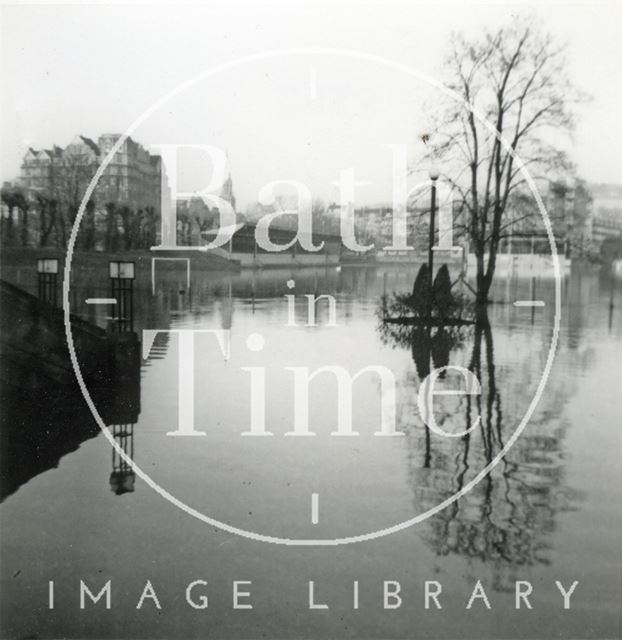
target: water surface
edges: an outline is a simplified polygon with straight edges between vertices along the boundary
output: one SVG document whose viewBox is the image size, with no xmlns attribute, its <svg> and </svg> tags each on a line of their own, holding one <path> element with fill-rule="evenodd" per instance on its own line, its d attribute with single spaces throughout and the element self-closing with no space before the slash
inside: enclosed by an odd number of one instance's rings
<svg viewBox="0 0 622 640">
<path fill-rule="evenodd" d="M 2 551 L 3 625 L 5 637 L 508 637 L 620 637 L 622 513 L 619 412 L 619 385 L 622 356 L 621 294 L 595 272 L 576 270 L 564 280 L 561 331 L 551 377 L 527 427 L 493 471 L 460 500 L 415 526 L 373 541 L 337 547 L 285 547 L 245 539 L 194 519 L 156 493 L 119 460 L 104 437 L 91 430 L 70 453 L 41 450 L 35 455 L 52 460 L 24 476 L 0 507 L 3 526 Z M 381 294 L 410 290 L 415 273 L 398 269 L 342 268 L 246 272 L 236 275 L 195 273 L 189 291 L 182 274 L 163 273 L 153 295 L 148 278 L 139 276 L 135 292 L 135 329 L 231 329 L 231 354 L 225 361 L 211 335 L 198 336 L 195 343 L 195 427 L 206 436 L 175 439 L 165 434 L 177 428 L 178 336 L 160 333 L 140 371 L 140 411 L 117 412 L 109 430 L 149 476 L 183 503 L 233 527 L 279 538 L 333 539 L 375 532 L 422 514 L 461 490 L 502 450 L 518 426 L 540 383 L 554 331 L 554 288 L 551 280 L 505 279 L 498 281 L 489 313 L 490 326 L 441 331 L 382 326 L 378 315 Z M 359 436 L 337 437 L 337 392 L 332 374 L 319 375 L 309 386 L 309 424 L 316 437 L 287 437 L 294 424 L 293 366 L 314 369 L 331 364 L 353 373 L 371 364 L 388 367 L 396 379 L 398 437 L 379 438 L 381 386 L 377 375 L 362 375 L 353 388 L 353 427 Z M 481 384 L 481 396 L 440 396 L 434 408 L 438 425 L 451 434 L 465 429 L 480 416 L 480 425 L 466 437 L 446 438 L 425 428 L 417 409 L 417 392 L 433 366 L 458 365 L 474 372 Z M 97 273 L 78 274 L 72 290 L 73 310 L 105 327 L 109 310 L 83 305 L 85 297 L 109 294 Z M 249 367 L 265 367 L 266 390 L 265 413 L 269 438 L 242 437 L 250 425 L 251 392 Z M 99 588 L 112 579 L 113 608 L 79 609 L 79 579 Z M 316 326 L 308 327 L 305 294 L 330 292 L 337 300 L 337 326 L 330 326 L 327 305 L 318 305 Z M 186 585 L 196 579 L 208 580 L 209 609 L 196 611 L 184 601 Z M 253 610 L 232 610 L 232 580 L 251 580 Z M 78 395 L 67 399 L 78 415 L 62 417 L 68 435 L 91 420 Z M 397 610 L 383 610 L 383 580 L 399 581 L 403 605 Z M 442 583 L 442 611 L 424 609 L 423 581 Z M 514 585 L 518 579 L 532 582 L 531 609 L 514 610 Z M 135 608 L 146 580 L 151 580 L 163 608 L 158 612 L 149 600 L 139 612 Z M 486 590 L 492 610 L 477 600 L 470 611 L 464 608 L 478 579 Z M 555 580 L 567 587 L 579 580 L 570 610 L 565 610 Z M 308 580 L 316 581 L 316 598 L 330 609 L 308 611 Z M 286 294 L 297 295 L 296 326 L 288 326 Z M 511 302 L 535 295 L 546 304 L 536 309 L 515 307 Z M 245 340 L 255 332 L 265 337 L 265 349 L 253 353 Z M 48 580 L 56 584 L 56 609 L 47 609 Z M 319 495 L 319 522 L 311 522 L 311 493 Z M 360 607 L 353 610 L 352 582 L 359 581 Z M 450 371 L 438 388 L 454 388 L 458 379 Z"/>
</svg>

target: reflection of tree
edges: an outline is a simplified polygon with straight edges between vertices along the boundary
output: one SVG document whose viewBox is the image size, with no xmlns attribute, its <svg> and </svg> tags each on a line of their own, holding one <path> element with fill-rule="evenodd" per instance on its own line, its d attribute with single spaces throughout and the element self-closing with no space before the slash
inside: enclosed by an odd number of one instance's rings
<svg viewBox="0 0 622 640">
<path fill-rule="evenodd" d="M 431 371 L 431 361 L 437 369 L 448 365 L 450 352 L 461 345 L 464 339 L 465 328 L 456 326 L 434 326 L 430 325 L 416 326 L 379 321 L 378 330 L 382 343 L 410 349 L 419 379 L 423 380 Z"/>
<path fill-rule="evenodd" d="M 540 423 L 533 421 L 494 470 L 460 499 L 426 522 L 421 535 L 438 556 L 459 555 L 473 563 L 480 562 L 490 567 L 493 574 L 492 583 L 497 591 L 506 589 L 521 567 L 549 563 L 550 538 L 558 511 L 568 509 L 572 494 L 562 486 L 563 474 L 559 458 L 564 430 L 562 426 L 552 429 L 553 422 L 547 419 Z M 479 313 L 474 327 L 460 328 L 459 337 L 454 334 L 455 328 L 409 328 L 409 332 L 397 332 L 395 343 L 410 349 L 419 379 L 429 374 L 432 365 L 436 368 L 449 364 L 452 351 L 463 358 L 465 367 L 476 375 L 481 385 L 481 395 L 463 396 L 458 411 L 448 411 L 440 401 L 435 407 L 436 420 L 447 432 L 464 430 L 472 425 L 479 414 L 481 421 L 476 430 L 460 438 L 445 438 L 431 433 L 425 425 L 415 424 L 408 430 L 410 450 L 409 467 L 417 512 L 424 512 L 463 489 L 504 447 L 515 424 L 505 426 L 499 378 L 504 382 L 505 371 L 496 367 L 492 328 L 485 310 Z M 507 382 L 517 394 L 521 394 L 521 370 L 516 368 Z M 472 341 L 470 352 L 464 352 L 468 335 Z M 558 404 L 560 394 L 552 393 L 553 401 Z M 388 331 L 383 337 L 394 335 L 395 331 Z"/>
<path fill-rule="evenodd" d="M 461 307 L 446 293 L 436 296 L 434 300 L 442 302 L 433 309 L 434 316 L 430 315 L 429 296 L 428 291 L 420 291 L 427 279 L 427 265 L 422 266 L 415 281 L 412 294 L 408 295 L 394 294 L 392 301 L 384 294 L 376 314 L 380 320 L 378 329 L 382 343 L 410 349 L 419 380 L 423 381 L 430 373 L 432 368 L 439 369 L 449 365 L 451 350 L 458 347 L 462 342 L 466 324 L 460 321 Z M 425 435 L 425 450 L 424 467 L 429 469 L 431 456 L 431 437 L 429 428 L 424 425 Z M 444 371 L 438 375 L 442 380 L 447 375 Z M 451 319 L 459 321 L 451 323 Z M 445 316 L 446 323 L 442 321 Z"/>
<path fill-rule="evenodd" d="M 497 493 L 491 473 L 484 480 L 460 501 L 454 503 L 430 523 L 431 535 L 425 537 L 440 556 L 454 553 L 493 562 L 502 561 L 512 564 L 532 563 L 534 547 L 531 528 L 521 526 L 516 504 L 510 496 L 510 492 Z M 454 474 L 449 488 L 442 491 L 442 499 L 462 490 L 469 478 L 469 470 L 478 471 L 493 459 L 495 447 L 503 447 L 501 399 L 496 385 L 492 331 L 487 317 L 480 315 L 474 329 L 473 346 L 469 368 L 482 383 L 484 372 L 487 379 L 486 392 L 474 400 L 477 411 L 481 417 L 479 452 L 474 445 L 475 437 L 470 433 L 464 436 L 455 448 L 456 452 Z M 473 423 L 473 401 L 467 395 L 465 416 L 467 428 Z M 505 499 L 508 503 L 502 507 L 509 506 L 509 517 L 497 519 L 499 503 Z M 452 473 L 448 464 L 441 470 L 446 474 Z M 443 461 L 449 464 L 451 457 L 445 456 Z M 505 474 L 506 488 L 508 479 Z"/>
</svg>

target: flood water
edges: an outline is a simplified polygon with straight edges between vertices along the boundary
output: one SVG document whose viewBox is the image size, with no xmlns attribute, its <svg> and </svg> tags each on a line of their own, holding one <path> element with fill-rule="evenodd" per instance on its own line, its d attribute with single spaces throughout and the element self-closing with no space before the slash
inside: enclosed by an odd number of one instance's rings
<svg viewBox="0 0 622 640">
<path fill-rule="evenodd" d="M 381 324 L 381 294 L 410 291 L 415 273 L 403 269 L 345 268 L 266 271 L 235 274 L 193 273 L 189 290 L 182 273 L 166 272 L 152 292 L 148 274 L 139 275 L 134 291 L 134 330 L 230 329 L 230 355 L 225 359 L 213 334 L 194 336 L 194 427 L 202 437 L 167 437 L 178 425 L 179 333 L 159 333 L 140 369 L 139 411 L 120 412 L 108 429 L 144 473 L 178 503 L 167 500 L 122 461 L 99 430 L 90 431 L 68 452 L 38 450 L 37 455 L 51 459 L 31 472 L 26 468 L 0 506 L 3 637 L 98 637 L 437 638 L 619 638 L 622 594 L 622 431 L 619 412 L 622 351 L 622 282 L 614 283 L 594 271 L 574 269 L 562 282 L 563 305 L 556 354 L 547 384 L 525 428 L 491 472 L 462 497 L 420 523 L 372 540 L 337 546 L 289 546 L 248 539 L 188 514 L 180 505 L 239 530 L 283 540 L 335 540 L 379 532 L 424 514 L 464 489 L 508 444 L 538 390 L 555 332 L 553 280 L 499 279 L 488 314 L 489 325 L 440 331 Z M 338 437 L 337 387 L 333 373 L 321 373 L 309 385 L 309 429 L 315 437 L 291 437 L 295 422 L 293 367 L 341 366 L 351 374 L 371 365 L 392 371 L 396 385 L 396 437 L 380 437 L 382 385 L 373 371 L 360 376 L 352 387 L 352 426 L 357 435 Z M 425 428 L 417 404 L 419 387 L 433 367 L 461 366 L 475 373 L 482 387 L 479 395 L 438 395 L 434 401 L 437 426 L 450 435 L 479 424 L 464 437 L 448 437 Z M 107 284 L 91 272 L 78 277 L 72 290 L 73 311 L 104 327 L 109 309 L 82 304 L 86 297 L 108 295 Z M 265 376 L 265 427 L 272 437 L 249 437 L 252 397 L 251 368 Z M 100 603 L 79 610 L 79 580 L 98 590 L 111 579 L 112 610 Z M 332 294 L 336 301 L 336 326 L 331 326 L 328 303 L 318 303 L 315 326 L 308 326 L 307 294 Z M 250 581 L 252 610 L 232 610 L 232 581 Z M 208 582 L 193 591 L 210 597 L 207 609 L 193 609 L 185 600 L 186 585 L 198 579 Z M 383 609 L 383 581 L 400 582 L 401 608 Z M 424 608 L 424 581 L 440 582 L 442 610 Z M 515 581 L 531 582 L 530 609 L 515 610 Z M 67 437 L 93 418 L 81 409 L 79 415 L 64 418 Z M 139 611 L 136 607 L 146 581 L 151 580 L 162 608 L 147 600 Z M 487 593 L 491 610 L 478 598 L 470 610 L 465 607 L 478 579 Z M 437 380 L 437 389 L 455 389 L 462 378 L 450 369 Z M 329 608 L 308 610 L 308 581 L 315 582 L 315 600 Z M 555 580 L 567 589 L 578 580 L 567 611 Z M 246 340 L 253 333 L 264 337 L 263 351 L 251 351 Z M 545 302 L 541 307 L 517 307 L 512 302 L 534 297 Z M 55 609 L 48 609 L 48 581 L 55 583 Z M 295 315 L 288 319 L 287 295 L 296 295 Z M 353 581 L 358 581 L 359 607 L 353 608 Z M 317 523 L 312 522 L 312 494 L 317 494 Z M 77 406 L 84 402 L 78 393 L 66 401 Z"/>
</svg>

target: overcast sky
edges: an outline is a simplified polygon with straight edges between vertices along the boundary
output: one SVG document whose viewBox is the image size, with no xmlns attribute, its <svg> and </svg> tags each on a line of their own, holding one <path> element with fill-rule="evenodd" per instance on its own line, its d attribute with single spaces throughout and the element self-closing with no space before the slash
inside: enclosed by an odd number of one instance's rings
<svg viewBox="0 0 622 640">
<path fill-rule="evenodd" d="M 451 30 L 476 31 L 505 22 L 513 13 L 533 12 L 554 35 L 570 43 L 570 74 L 577 84 L 592 95 L 593 103 L 583 109 L 572 153 L 582 175 L 590 181 L 622 182 L 620 87 L 622 3 L 541 3 L 537 5 L 500 3 L 409 3 L 220 3 L 192 4 L 6 5 L 2 7 L 1 118 L 0 178 L 8 180 L 15 178 L 26 147 L 66 146 L 77 132 L 95 138 L 103 132 L 122 132 L 146 109 L 180 83 L 213 66 L 258 52 L 294 47 L 327 47 L 355 50 L 388 58 L 436 78 Z M 391 156 L 386 143 L 415 145 L 425 124 L 418 108 L 431 90 L 427 84 L 376 63 L 333 55 L 301 55 L 257 60 L 208 78 L 172 99 L 137 128 L 132 137 L 145 145 L 161 142 L 212 144 L 228 151 L 236 195 L 243 205 L 255 200 L 258 188 L 267 181 L 285 177 L 304 181 L 318 197 L 333 198 L 339 170 L 354 165 L 357 179 L 373 183 L 361 188 L 361 199 L 372 202 L 386 199 Z M 203 187 L 206 165 L 196 152 L 183 156 L 183 186 L 192 189 Z"/>
</svg>

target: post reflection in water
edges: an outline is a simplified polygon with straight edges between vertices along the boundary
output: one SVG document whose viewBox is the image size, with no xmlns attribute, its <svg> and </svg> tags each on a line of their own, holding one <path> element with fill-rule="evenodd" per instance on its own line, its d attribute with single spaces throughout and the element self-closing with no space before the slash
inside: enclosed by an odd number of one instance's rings
<svg viewBox="0 0 622 640">
<path fill-rule="evenodd" d="M 114 447 L 112 450 L 112 471 L 110 475 L 110 486 L 112 491 L 117 495 L 122 495 L 129 492 L 134 492 L 135 476 L 132 464 L 122 457 Z M 134 430 L 135 424 L 124 424 L 122 425 L 112 425 L 111 431 L 116 442 L 124 453 L 132 460 L 134 459 Z"/>
<path fill-rule="evenodd" d="M 133 467 L 135 452 L 134 430 L 140 416 L 141 402 L 141 369 L 140 344 L 135 334 L 129 334 L 131 348 L 124 350 L 117 368 L 118 373 L 113 382 L 113 391 L 108 402 L 103 406 L 102 418 L 109 429 L 116 443 L 129 459 L 123 458 L 114 446 L 112 448 L 112 469 L 109 480 L 111 490 L 117 495 L 134 492 L 135 474 Z"/>
</svg>

